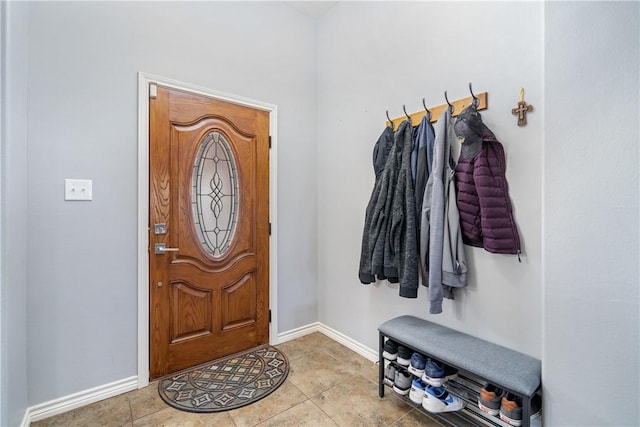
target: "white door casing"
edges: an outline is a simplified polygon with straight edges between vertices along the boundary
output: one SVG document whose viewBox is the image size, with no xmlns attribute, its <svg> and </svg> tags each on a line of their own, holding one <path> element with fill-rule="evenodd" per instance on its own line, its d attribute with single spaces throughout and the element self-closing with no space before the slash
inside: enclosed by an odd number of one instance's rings
<svg viewBox="0 0 640 427">
<path fill-rule="evenodd" d="M 270 289 L 269 293 L 271 320 L 269 331 L 271 344 L 277 344 L 277 186 L 277 106 L 267 103 L 225 93 L 145 73 L 139 71 L 138 76 L 138 243 L 137 251 L 138 289 L 138 389 L 147 386 L 149 382 L 149 292 L 148 288 L 149 278 L 148 230 L 149 206 L 149 84 L 155 83 L 160 85 L 262 110 L 269 112 L 271 147 L 269 157 L 270 167 L 269 212 L 271 227 L 271 237 L 269 244 L 270 269 L 269 274 Z"/>
</svg>

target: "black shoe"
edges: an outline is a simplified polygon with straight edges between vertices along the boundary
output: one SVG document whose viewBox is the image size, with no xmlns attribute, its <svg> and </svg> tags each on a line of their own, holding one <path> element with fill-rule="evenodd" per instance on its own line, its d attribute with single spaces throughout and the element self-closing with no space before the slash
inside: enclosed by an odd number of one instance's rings
<svg viewBox="0 0 640 427">
<path fill-rule="evenodd" d="M 383 349 L 383 357 L 388 360 L 392 360 L 390 361 L 396 360 L 398 352 L 398 344 L 390 339 L 388 339 L 385 343 Z"/>
<path fill-rule="evenodd" d="M 410 365 L 412 354 L 413 353 L 410 349 L 400 345 L 398 347 L 397 360 L 396 360 L 398 364 L 407 367 Z"/>
</svg>

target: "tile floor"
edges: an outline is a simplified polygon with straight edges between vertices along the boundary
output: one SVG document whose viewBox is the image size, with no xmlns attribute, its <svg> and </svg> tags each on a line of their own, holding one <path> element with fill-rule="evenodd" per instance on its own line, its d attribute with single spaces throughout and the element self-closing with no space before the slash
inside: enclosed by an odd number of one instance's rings
<svg viewBox="0 0 640 427">
<path fill-rule="evenodd" d="M 143 389 L 130 392 L 30 424 L 32 427 L 115 426 L 137 427 L 142 426 L 279 426 L 390 426 L 399 427 L 422 426 L 440 427 L 444 425 L 421 410 L 400 399 L 387 387 L 383 400 L 378 397 L 378 366 L 340 344 L 320 333 L 314 333 L 276 346 L 287 355 L 290 363 L 290 373 L 284 384 L 269 396 L 251 405 L 225 412 L 206 414 L 197 414 L 179 411 L 168 406 L 160 399 L 155 382 Z"/>
</svg>

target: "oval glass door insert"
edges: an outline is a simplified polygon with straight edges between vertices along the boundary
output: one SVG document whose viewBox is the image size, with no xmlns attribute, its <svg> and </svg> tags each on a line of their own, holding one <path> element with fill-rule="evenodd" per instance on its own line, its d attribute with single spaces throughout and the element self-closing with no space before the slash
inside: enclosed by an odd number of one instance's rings
<svg viewBox="0 0 640 427">
<path fill-rule="evenodd" d="M 192 187 L 192 207 L 196 232 L 203 248 L 206 252 L 214 257 L 223 257 L 229 249 L 233 240 L 237 224 L 239 204 L 238 189 L 238 175 L 234 157 L 230 146 L 224 135 L 214 130 L 206 136 L 202 142 L 194 161 Z"/>
</svg>

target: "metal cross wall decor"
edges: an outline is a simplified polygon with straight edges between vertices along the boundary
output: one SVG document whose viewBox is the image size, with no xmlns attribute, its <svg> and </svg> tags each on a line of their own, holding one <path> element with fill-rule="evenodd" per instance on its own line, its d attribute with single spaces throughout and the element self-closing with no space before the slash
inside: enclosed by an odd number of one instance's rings
<svg viewBox="0 0 640 427">
<path fill-rule="evenodd" d="M 517 125 L 519 126 L 523 126 L 527 124 L 526 113 L 533 111 L 532 105 L 528 105 L 524 100 L 524 88 L 521 88 L 520 94 L 520 98 L 516 108 L 512 109 L 512 114 L 518 116 L 518 120 Z"/>
</svg>

